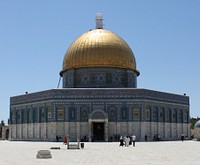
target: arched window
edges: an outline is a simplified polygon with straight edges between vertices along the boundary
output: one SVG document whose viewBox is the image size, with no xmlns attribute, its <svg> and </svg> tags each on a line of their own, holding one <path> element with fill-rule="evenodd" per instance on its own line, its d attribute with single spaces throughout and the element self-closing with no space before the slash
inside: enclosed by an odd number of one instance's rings
<svg viewBox="0 0 200 165">
<path fill-rule="evenodd" d="M 32 123 L 33 121 L 33 114 L 31 109 L 28 109 L 28 113 L 29 123 Z"/>
<path fill-rule="evenodd" d="M 69 120 L 73 120 L 76 119 L 75 108 L 76 107 L 72 106 L 70 107 L 69 108 Z"/>
<path fill-rule="evenodd" d="M 20 124 L 21 122 L 21 111 L 19 109 L 17 112 L 17 124 Z"/>
<path fill-rule="evenodd" d="M 177 121 L 177 110 L 178 109 L 174 108 L 172 114 L 172 121 L 175 122 Z"/>
<path fill-rule="evenodd" d="M 80 118 L 82 122 L 87 122 L 88 120 L 88 112 L 89 110 L 87 106 L 83 106 L 81 109 L 81 114 Z"/>
<path fill-rule="evenodd" d="M 188 121 L 188 112 L 185 108 L 184 113 L 184 122 L 187 123 Z"/>
<path fill-rule="evenodd" d="M 181 108 L 178 112 L 178 120 L 179 122 L 183 122 L 183 110 Z"/>
<path fill-rule="evenodd" d="M 121 115 L 122 119 L 126 120 L 128 117 L 128 111 L 126 106 L 125 104 L 122 108 Z"/>
<path fill-rule="evenodd" d="M 159 111 L 158 107 L 154 107 L 152 113 L 152 117 L 153 121 L 158 121 L 158 109 Z"/>
<path fill-rule="evenodd" d="M 160 116 L 160 122 L 164 122 L 165 120 L 164 121 L 165 117 L 165 108 L 161 108 L 159 112 Z"/>
<path fill-rule="evenodd" d="M 52 109 L 53 109 L 51 105 L 48 105 L 47 108 L 47 116 L 48 120 L 52 119 Z"/>
<path fill-rule="evenodd" d="M 15 124 L 16 122 L 16 111 L 14 109 L 11 114 L 12 118 L 12 124 Z"/>
<path fill-rule="evenodd" d="M 169 108 L 165 110 L 165 120 L 166 122 L 170 122 L 170 118 L 171 114 L 170 116 L 171 108 L 170 110 Z"/>
<path fill-rule="evenodd" d="M 34 107 L 33 110 L 33 122 L 36 123 L 38 122 L 38 107 Z"/>
<path fill-rule="evenodd" d="M 134 105 L 132 109 L 133 111 L 133 120 L 139 120 L 140 118 L 140 106 L 138 105 Z"/>
<path fill-rule="evenodd" d="M 56 117 L 58 121 L 60 121 L 64 120 L 64 106 L 56 106 L 57 116 L 58 117 Z"/>
<path fill-rule="evenodd" d="M 109 106 L 108 117 L 109 121 L 115 121 L 117 118 L 117 111 L 115 106 L 111 106 L 110 108 Z"/>
<path fill-rule="evenodd" d="M 145 120 L 148 120 L 146 121 L 150 120 L 150 116 L 151 108 L 152 107 L 148 106 L 145 108 Z"/>
<path fill-rule="evenodd" d="M 27 119 L 27 110 L 25 108 L 23 111 L 23 123 L 27 123 L 28 122 Z"/>
</svg>

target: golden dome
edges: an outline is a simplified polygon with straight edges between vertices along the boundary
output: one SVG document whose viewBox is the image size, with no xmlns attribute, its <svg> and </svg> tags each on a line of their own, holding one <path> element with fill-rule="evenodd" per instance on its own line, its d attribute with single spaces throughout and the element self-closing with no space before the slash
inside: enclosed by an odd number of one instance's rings
<svg viewBox="0 0 200 165">
<path fill-rule="evenodd" d="M 139 73 L 136 69 L 136 61 L 133 53 L 131 49 L 128 45 L 124 40 L 114 33 L 108 30 L 100 29 L 96 29 L 87 32 L 83 34 L 74 41 L 68 49 L 66 53 L 65 54 L 63 64 L 63 69 L 60 74 L 62 75 L 66 70 L 75 68 L 96 67 L 108 67 L 123 68 L 133 70 L 137 73 L 138 77 Z"/>
</svg>

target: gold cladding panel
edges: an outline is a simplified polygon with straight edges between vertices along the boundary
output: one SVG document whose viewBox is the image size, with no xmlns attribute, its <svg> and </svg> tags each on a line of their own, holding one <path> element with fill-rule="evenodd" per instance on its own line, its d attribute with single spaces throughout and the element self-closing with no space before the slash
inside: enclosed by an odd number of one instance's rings
<svg viewBox="0 0 200 165">
<path fill-rule="evenodd" d="M 97 29 L 85 33 L 73 42 L 65 54 L 64 60 L 63 63 L 63 71 L 73 68 L 90 67 L 112 67 L 125 68 L 129 69 L 136 70 L 136 63 L 134 55 L 131 49 L 128 45 L 124 40 L 114 33 L 110 31 L 101 29 Z"/>
</svg>

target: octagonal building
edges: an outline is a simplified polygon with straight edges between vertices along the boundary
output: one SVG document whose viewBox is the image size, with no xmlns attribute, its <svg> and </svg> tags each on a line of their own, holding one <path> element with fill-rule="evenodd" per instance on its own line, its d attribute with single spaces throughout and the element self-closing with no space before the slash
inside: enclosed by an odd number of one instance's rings
<svg viewBox="0 0 200 165">
<path fill-rule="evenodd" d="M 111 31 L 103 29 L 102 15 L 98 14 L 96 18 L 96 29 L 85 32 L 72 43 L 65 53 L 62 68 L 60 75 L 63 81 L 63 88 L 59 89 L 51 89 L 43 91 L 16 96 L 10 98 L 10 140 L 22 140 L 55 141 L 57 137 L 69 137 L 71 141 L 76 141 L 78 135 L 82 141 L 117 141 L 120 136 L 131 136 L 135 134 L 138 140 L 144 140 L 145 134 L 151 140 L 158 136 L 165 140 L 175 140 L 180 139 L 182 134 L 190 138 L 189 107 L 189 97 L 187 96 L 145 89 L 137 88 L 137 78 L 140 74 L 136 66 L 136 60 L 133 52 L 128 44 L 120 37 Z"/>
</svg>

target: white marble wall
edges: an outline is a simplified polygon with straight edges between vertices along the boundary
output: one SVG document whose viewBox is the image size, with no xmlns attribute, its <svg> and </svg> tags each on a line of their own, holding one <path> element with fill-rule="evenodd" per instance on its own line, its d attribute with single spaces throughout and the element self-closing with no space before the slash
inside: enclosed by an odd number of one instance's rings
<svg viewBox="0 0 200 165">
<path fill-rule="evenodd" d="M 40 129 L 40 123 L 35 123 L 34 126 L 34 130 L 33 128 L 34 132 L 33 130 L 34 139 L 40 139 L 40 134 L 41 136 Z"/>
<path fill-rule="evenodd" d="M 117 127 L 115 122 L 112 122 L 108 124 L 108 135 L 116 135 L 117 133 Z"/>
<path fill-rule="evenodd" d="M 26 124 L 22 124 L 22 139 L 27 139 L 27 134 L 28 136 L 27 132 L 27 129 L 28 125 Z"/>
<path fill-rule="evenodd" d="M 47 139 L 51 140 L 55 140 L 56 136 L 56 122 L 51 122 L 53 123 L 47 123 Z"/>
<path fill-rule="evenodd" d="M 2 138 L 0 139 L 5 140 L 8 138 L 9 140 L 9 137 L 5 137 L 8 135 L 6 135 L 6 131 L 9 130 L 9 126 L 4 126 L 6 125 L 2 126 Z"/>
<path fill-rule="evenodd" d="M 171 129 L 171 124 L 169 123 L 165 123 L 164 125 L 165 129 L 163 137 L 165 139 L 171 139 L 172 132 Z"/>
<path fill-rule="evenodd" d="M 81 123 L 77 122 L 54 122 L 50 123 L 44 123 L 26 124 L 10 125 L 10 134 L 11 140 L 44 140 L 55 141 L 57 136 L 63 137 L 65 136 L 70 137 L 73 141 L 77 139 L 77 134 L 80 134 L 80 138 L 84 138 L 84 136 L 89 136 L 89 122 L 83 122 Z M 144 136 L 147 135 L 149 140 L 152 140 L 155 134 L 159 134 L 165 140 L 175 140 L 180 139 L 182 133 L 189 138 L 190 136 L 190 124 L 163 123 L 149 122 L 117 122 L 119 123 L 113 122 L 109 122 L 107 132 L 105 131 L 106 138 L 110 139 L 111 135 L 113 137 L 116 135 L 122 135 L 122 136 L 135 134 L 138 140 L 144 140 Z"/>
<path fill-rule="evenodd" d="M 41 133 L 40 132 L 41 135 L 40 137 L 42 141 L 43 140 L 47 139 L 47 123 L 41 123 L 40 125 L 40 129 Z"/>
<path fill-rule="evenodd" d="M 80 127 L 82 139 L 84 136 L 88 136 L 89 129 L 88 128 L 88 123 L 86 122 L 82 123 L 81 122 Z"/>
<path fill-rule="evenodd" d="M 56 125 L 56 135 L 60 137 L 64 137 L 65 135 L 65 129 L 64 122 L 57 122 Z"/>
<path fill-rule="evenodd" d="M 16 126 L 16 138 L 18 139 L 22 139 L 21 134 L 22 136 L 22 127 L 21 126 L 23 125 L 19 124 L 17 125 Z"/>
</svg>

